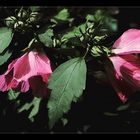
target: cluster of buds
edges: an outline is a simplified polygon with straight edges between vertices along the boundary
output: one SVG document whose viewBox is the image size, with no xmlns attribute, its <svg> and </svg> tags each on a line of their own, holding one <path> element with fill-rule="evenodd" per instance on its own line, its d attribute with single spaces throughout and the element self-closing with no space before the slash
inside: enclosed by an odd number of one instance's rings
<svg viewBox="0 0 140 140">
<path fill-rule="evenodd" d="M 24 9 L 23 9 L 19 10 L 19 11 L 15 17 L 13 16 L 7 17 L 5 20 L 6 27 L 7 26 L 11 28 L 12 28 L 17 31 L 21 31 L 23 32 L 27 30 L 27 29 L 32 27 L 34 23 L 35 25 L 39 19 L 39 14 L 38 12 L 34 12 L 28 11 Z"/>
<path fill-rule="evenodd" d="M 91 50 L 91 55 L 94 57 L 106 56 L 110 56 L 111 54 L 111 53 L 110 49 L 104 46 L 93 46 Z"/>
</svg>

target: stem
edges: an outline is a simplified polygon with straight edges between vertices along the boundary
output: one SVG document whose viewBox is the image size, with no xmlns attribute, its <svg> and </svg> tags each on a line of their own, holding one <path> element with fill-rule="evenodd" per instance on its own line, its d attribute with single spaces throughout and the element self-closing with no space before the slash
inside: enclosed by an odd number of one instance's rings
<svg viewBox="0 0 140 140">
<path fill-rule="evenodd" d="M 21 6 L 20 11 L 22 11 L 23 10 L 23 6 Z"/>
<path fill-rule="evenodd" d="M 28 47 L 27 47 L 24 49 L 20 51 L 24 52 L 30 49 L 32 45 L 36 40 L 36 38 L 34 38 L 29 42 Z"/>
<path fill-rule="evenodd" d="M 88 48 L 87 46 L 86 51 L 83 57 L 84 58 L 85 58 L 89 50 L 90 46 L 88 44 Z"/>
<path fill-rule="evenodd" d="M 34 37 L 29 43 L 28 48 L 30 48 L 33 43 L 34 43 L 36 39 Z"/>
</svg>

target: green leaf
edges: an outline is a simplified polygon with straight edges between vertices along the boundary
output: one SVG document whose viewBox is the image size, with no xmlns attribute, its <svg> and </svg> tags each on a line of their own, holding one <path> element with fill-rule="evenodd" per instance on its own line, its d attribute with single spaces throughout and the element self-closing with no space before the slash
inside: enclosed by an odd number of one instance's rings
<svg viewBox="0 0 140 140">
<path fill-rule="evenodd" d="M 0 53 L 1 53 L 8 47 L 11 42 L 13 36 L 12 29 L 5 27 L 1 27 L 0 30 Z"/>
<path fill-rule="evenodd" d="M 68 40 L 72 38 L 75 38 L 76 36 L 80 37 L 82 35 L 80 31 L 80 28 L 83 33 L 86 31 L 86 24 L 82 24 L 77 27 L 75 27 L 68 31 L 65 31 L 62 35 L 62 41 L 64 39 Z"/>
<path fill-rule="evenodd" d="M 54 18 L 59 20 L 63 20 L 64 21 L 68 19 L 70 15 L 68 11 L 68 9 L 64 9 L 60 11 Z"/>
<path fill-rule="evenodd" d="M 117 111 L 122 111 L 126 110 L 130 107 L 130 103 L 124 105 L 122 105 L 117 108 Z"/>
<path fill-rule="evenodd" d="M 99 20 L 97 21 L 102 21 L 103 27 L 104 29 L 105 27 L 104 31 L 106 28 L 107 32 L 113 32 L 117 31 L 118 27 L 117 24 L 117 20 L 112 17 L 105 11 L 97 10 L 97 11 L 95 15 L 96 18 L 94 18 Z"/>
<path fill-rule="evenodd" d="M 11 100 L 16 100 L 20 93 L 21 92 L 17 92 L 11 89 L 10 89 L 8 93 L 8 100 L 13 101 Z"/>
<path fill-rule="evenodd" d="M 112 117 L 114 116 L 114 117 L 119 115 L 120 114 L 109 112 L 104 112 L 104 115 Z"/>
<path fill-rule="evenodd" d="M 117 20 L 110 16 L 108 12 L 104 10 L 96 10 L 93 14 L 89 14 L 86 16 L 86 20 L 88 21 L 95 22 L 101 22 L 102 24 L 102 28 L 104 29 L 102 29 L 105 33 L 105 31 L 108 32 L 113 32 L 117 31 L 118 27 L 117 22 Z"/>
<path fill-rule="evenodd" d="M 66 23 L 70 23 L 75 19 L 70 17 L 70 13 L 69 13 L 68 9 L 65 8 L 63 9 L 62 10 L 57 13 L 59 14 L 57 14 L 49 20 L 53 23 L 53 27 L 58 26 L 56 25 L 60 25 Z"/>
<path fill-rule="evenodd" d="M 36 116 L 38 114 L 41 100 L 41 98 L 34 97 L 34 99 L 29 103 L 24 104 L 19 110 L 18 108 L 18 113 L 20 113 L 24 111 L 29 111 L 27 110 L 31 109 L 31 111 L 28 117 L 31 121 L 34 121 L 34 116 Z"/>
<path fill-rule="evenodd" d="M 44 45 L 48 47 L 52 47 L 53 43 L 53 42 L 52 38 L 54 34 L 53 35 L 53 31 L 54 30 L 50 29 L 46 28 L 48 29 L 44 28 L 42 33 L 42 31 L 41 31 L 38 36 L 40 40 Z"/>
<path fill-rule="evenodd" d="M 98 22 L 104 18 L 104 11 L 102 10 L 97 10 L 94 15 L 94 19 L 97 23 Z"/>
<path fill-rule="evenodd" d="M 89 14 L 86 16 L 86 20 L 89 21 L 94 21 L 94 15 Z"/>
<path fill-rule="evenodd" d="M 105 22 L 105 24 L 109 31 L 114 32 L 115 32 L 119 29 L 118 28 L 117 20 L 112 18 L 113 17 L 108 17 Z"/>
<path fill-rule="evenodd" d="M 41 7 L 39 6 L 30 6 L 31 11 L 34 12 L 38 12 L 39 11 Z"/>
<path fill-rule="evenodd" d="M 63 124 L 63 126 L 67 125 L 68 121 L 68 119 L 66 118 L 62 118 L 61 120 Z"/>
<path fill-rule="evenodd" d="M 4 53 L 0 54 L 0 66 L 4 64 L 6 61 L 7 63 L 7 60 L 11 57 L 12 53 L 11 51 L 10 53 L 8 49 L 4 54 L 2 54 Z"/>
<path fill-rule="evenodd" d="M 70 60 L 60 65 L 53 73 L 49 80 L 49 85 L 48 87 L 53 90 L 52 91 L 48 103 L 49 113 L 48 111 L 49 117 L 49 125 L 51 129 L 57 121 L 62 117 L 63 117 L 63 114 L 68 112 L 71 106 L 72 101 L 77 101 L 77 99 L 81 96 L 86 84 L 86 72 L 87 70 L 85 60 L 82 58 L 78 57 Z"/>
</svg>

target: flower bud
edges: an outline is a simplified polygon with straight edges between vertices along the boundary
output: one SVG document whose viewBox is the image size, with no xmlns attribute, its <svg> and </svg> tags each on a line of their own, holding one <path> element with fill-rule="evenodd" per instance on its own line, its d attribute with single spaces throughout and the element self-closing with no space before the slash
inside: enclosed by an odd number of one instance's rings
<svg viewBox="0 0 140 140">
<path fill-rule="evenodd" d="M 20 27 L 23 27 L 24 23 L 21 21 L 16 22 L 14 25 L 15 30 L 16 29 Z"/>
<path fill-rule="evenodd" d="M 28 18 L 28 14 L 27 11 L 26 11 L 22 9 L 23 10 L 20 10 L 17 16 L 19 18 L 21 19 L 19 20 L 26 20 Z"/>
<path fill-rule="evenodd" d="M 30 15 L 29 20 L 28 18 L 29 22 L 30 23 L 34 23 L 38 21 L 39 17 L 39 13 L 37 12 L 32 12 Z"/>
<path fill-rule="evenodd" d="M 11 17 L 7 17 L 5 20 L 5 24 L 9 27 L 13 27 L 15 22 L 16 22 L 16 18 L 13 16 L 9 16 Z"/>
</svg>

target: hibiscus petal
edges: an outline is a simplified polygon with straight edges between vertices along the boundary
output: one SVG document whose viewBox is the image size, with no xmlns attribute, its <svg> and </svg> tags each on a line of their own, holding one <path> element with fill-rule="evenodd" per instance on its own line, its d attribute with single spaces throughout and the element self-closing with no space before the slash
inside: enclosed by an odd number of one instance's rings
<svg viewBox="0 0 140 140">
<path fill-rule="evenodd" d="M 12 70 L 8 72 L 7 71 L 7 75 L 3 74 L 4 75 L 0 75 L 0 87 L 1 91 L 4 91 L 2 92 L 9 90 L 10 88 L 10 84 L 12 80 L 13 76 L 13 70 Z"/>
<path fill-rule="evenodd" d="M 22 81 L 21 88 L 21 92 L 27 92 L 29 90 L 30 86 L 28 81 Z"/>
<path fill-rule="evenodd" d="M 43 80 L 41 76 L 33 76 L 35 77 L 31 77 L 29 80 L 30 85 L 33 92 L 33 95 L 37 97 L 42 97 L 46 96 L 48 92 L 47 85 L 44 81 L 43 83 Z"/>
<path fill-rule="evenodd" d="M 140 59 L 133 55 L 125 55 L 127 56 L 123 56 L 119 57 L 119 56 L 110 57 L 110 59 L 112 62 L 117 73 L 125 80 L 134 88 L 139 90 L 140 88 L 140 75 L 139 77 L 140 69 Z"/>
<path fill-rule="evenodd" d="M 42 53 L 34 52 L 30 52 L 29 57 L 29 59 L 31 67 L 32 68 L 36 69 L 39 76 L 41 74 L 52 73 L 50 61 L 46 55 Z"/>
<path fill-rule="evenodd" d="M 51 74 L 52 72 L 49 59 L 48 60 L 47 56 L 44 56 L 44 54 L 39 54 L 38 52 L 32 51 L 30 52 L 19 59 L 18 60 L 15 65 L 14 68 L 14 77 L 20 81 L 27 81 L 30 77 L 38 75 L 47 74 Z"/>
<path fill-rule="evenodd" d="M 140 53 L 140 30 L 136 29 L 130 29 L 126 31 L 125 31 L 114 44 L 113 46 L 112 53 L 114 53 L 120 55 L 128 54 L 133 53 Z"/>
<path fill-rule="evenodd" d="M 40 74 L 42 76 L 42 80 L 46 83 L 48 83 L 49 78 L 51 74 L 50 73 L 48 74 L 42 74 L 44 75 Z"/>
<path fill-rule="evenodd" d="M 13 69 L 15 62 L 16 64 L 17 59 L 13 61 L 8 65 L 8 70 L 6 71 L 4 75 L 6 75 Z"/>
<path fill-rule="evenodd" d="M 5 79 L 5 77 L 6 76 L 2 75 L 0 77 L 0 90 L 3 92 L 7 90 L 7 83 Z"/>
<path fill-rule="evenodd" d="M 18 59 L 14 66 L 14 75 L 13 75 L 15 79 L 17 79 L 19 81 L 24 81 L 28 80 L 29 77 L 33 75 L 30 74 L 35 71 L 31 71 L 30 65 L 28 57 L 28 53 L 22 56 L 22 57 Z"/>
<path fill-rule="evenodd" d="M 128 94 L 127 89 L 129 88 L 123 88 L 128 86 L 125 86 L 126 83 L 123 81 L 121 80 L 123 80 L 117 73 L 114 68 L 112 64 L 111 65 L 109 61 L 109 64 L 105 65 L 106 72 L 109 80 L 114 89 L 122 102 L 126 102 L 128 98 Z"/>
<path fill-rule="evenodd" d="M 48 91 L 47 87 L 48 79 L 52 71 L 50 63 L 50 61 L 46 55 L 42 52 L 32 51 L 30 51 L 19 58 L 15 60 L 8 66 L 8 70 L 2 75 L 1 74 L 0 79 L 2 81 L 0 84 L 0 89 L 3 91 L 8 91 L 6 90 L 12 89 L 23 92 L 27 92 L 31 86 L 32 91 L 33 89 L 33 94 L 38 97 L 42 97 L 47 95 Z"/>
</svg>

